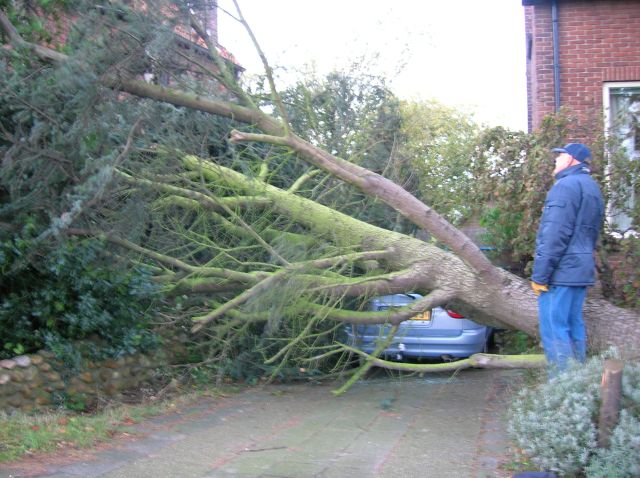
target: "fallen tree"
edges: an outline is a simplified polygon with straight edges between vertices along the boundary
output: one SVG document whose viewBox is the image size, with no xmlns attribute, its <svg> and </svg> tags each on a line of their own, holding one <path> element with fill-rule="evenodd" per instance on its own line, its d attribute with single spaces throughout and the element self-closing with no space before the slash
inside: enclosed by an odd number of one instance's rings
<svg viewBox="0 0 640 478">
<path fill-rule="evenodd" d="M 286 107 L 276 89 L 272 71 L 256 41 L 256 47 L 264 63 L 273 113 L 267 113 L 258 100 L 243 89 L 196 15 L 190 12 L 190 24 L 206 48 L 207 64 L 199 54 L 182 51 L 172 43 L 165 44 L 167 55 L 178 55 L 198 73 L 224 87 L 224 94 L 208 98 L 204 90 L 188 91 L 138 80 L 141 72 L 160 60 L 148 53 L 151 40 L 135 36 L 123 26 L 112 23 L 91 41 L 105 45 L 115 35 L 121 50 L 121 60 L 105 66 L 83 60 L 82 52 L 65 54 L 24 40 L 4 13 L 0 12 L 0 24 L 10 47 L 2 52 L 38 69 L 74 67 L 91 71 L 96 81 L 90 85 L 116 105 L 150 101 L 229 120 L 225 125 L 233 148 L 261 144 L 278 158 L 293 154 L 308 166 L 298 167 L 299 176 L 285 182 L 270 171 L 279 167 L 272 156 L 263 156 L 250 167 L 212 153 L 212 147 L 200 148 L 200 154 L 162 145 L 159 135 L 152 136 L 144 131 L 162 119 L 144 117 L 129 124 L 128 135 L 101 174 L 102 184 L 90 198 L 59 209 L 50 229 L 42 237 L 63 233 L 79 236 L 101 237 L 113 244 L 116 251 L 136 261 L 155 264 L 157 278 L 175 297 L 205 297 L 194 309 L 192 331 L 208 334 L 220 342 L 217 353 L 225 355 L 225 336 L 256 323 L 272 330 L 278 328 L 278 315 L 304 317 L 303 324 L 271 358 L 283 359 L 304 340 L 326 336 L 327 330 L 313 332 L 319 323 L 390 323 L 395 325 L 425 310 L 446 305 L 474 317 L 476 321 L 537 334 L 537 304 L 528 282 L 493 265 L 471 240 L 423 202 L 382 175 L 334 155 L 293 131 Z M 319 202 L 304 185 L 331 176 L 386 204 L 429 234 L 433 241 L 427 242 L 364 222 Z M 615 346 L 631 355 L 638 355 L 638 312 L 620 308 L 602 299 L 589 298 L 584 311 L 592 350 Z M 154 231 L 126 238 L 126 228 L 116 226 L 114 216 L 125 212 L 126 197 L 143 195 L 148 206 L 157 214 Z M 424 293 L 424 297 L 408 307 L 389 313 L 364 312 L 347 307 L 350 299 L 410 291 Z M 15 162 L 25 147 L 24 138 L 5 129 L 5 141 L 12 143 L 4 162 Z M 348 350 L 342 344 L 323 345 L 329 354 Z M 180 235 L 183 246 L 166 239 Z M 199 116 L 202 128 L 206 131 L 207 116 Z M 125 46 L 122 32 L 134 38 Z M 34 115 L 47 116 L 31 104 Z M 251 31 L 238 10 L 239 20 Z M 169 165 L 161 170 L 155 164 Z"/>
</svg>

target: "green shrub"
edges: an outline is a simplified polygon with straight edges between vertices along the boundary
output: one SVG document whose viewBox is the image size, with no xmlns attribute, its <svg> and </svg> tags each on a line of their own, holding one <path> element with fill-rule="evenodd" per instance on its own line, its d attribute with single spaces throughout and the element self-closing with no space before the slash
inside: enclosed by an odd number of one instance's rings
<svg viewBox="0 0 640 478">
<path fill-rule="evenodd" d="M 78 365 L 80 353 L 93 358 L 115 357 L 154 347 L 158 339 L 150 329 L 148 320 L 159 303 L 159 288 L 152 282 L 150 273 L 143 268 L 125 269 L 119 268 L 104 255 L 105 244 L 97 240 L 69 240 L 43 252 L 35 246 L 30 233 L 28 229 L 21 234 L 0 242 L 0 339 L 0 359 L 45 348 L 52 350 L 70 366 Z M 85 345 L 78 348 L 78 341 Z"/>
<path fill-rule="evenodd" d="M 606 293 L 609 300 L 623 307 L 640 308 L 640 238 L 636 237 L 629 237 L 618 240 L 608 239 L 609 244 L 606 244 L 610 251 L 604 251 L 600 254 L 601 258 L 607 260 L 612 257 L 624 261 L 618 264 L 606 264 L 610 269 L 606 277 L 608 280 Z"/>
<path fill-rule="evenodd" d="M 566 372 L 534 389 L 524 389 L 512 404 L 509 431 L 520 449 L 542 470 L 555 472 L 563 476 L 612 477 L 624 477 L 639 476 L 640 464 L 640 426 L 638 422 L 640 415 L 640 364 L 625 363 L 623 386 L 622 414 L 619 422 L 613 433 L 610 447 L 602 450 L 597 447 L 597 431 L 596 426 L 600 404 L 600 385 L 604 358 L 614 353 L 610 352 L 606 355 L 592 358 L 584 365 L 576 365 Z"/>
</svg>

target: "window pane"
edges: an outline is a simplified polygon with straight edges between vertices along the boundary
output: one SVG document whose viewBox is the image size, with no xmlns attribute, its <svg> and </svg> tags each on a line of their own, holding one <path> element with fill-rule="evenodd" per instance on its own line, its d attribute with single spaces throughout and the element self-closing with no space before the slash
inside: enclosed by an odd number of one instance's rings
<svg viewBox="0 0 640 478">
<path fill-rule="evenodd" d="M 635 186 L 636 182 L 633 166 L 628 162 L 640 159 L 640 86 L 635 87 L 610 88 L 610 126 L 612 135 L 620 146 L 619 155 L 612 155 L 611 176 L 613 188 L 618 194 L 613 196 L 610 214 L 617 230 L 624 232 L 632 227 L 631 213 L 635 204 Z"/>
</svg>

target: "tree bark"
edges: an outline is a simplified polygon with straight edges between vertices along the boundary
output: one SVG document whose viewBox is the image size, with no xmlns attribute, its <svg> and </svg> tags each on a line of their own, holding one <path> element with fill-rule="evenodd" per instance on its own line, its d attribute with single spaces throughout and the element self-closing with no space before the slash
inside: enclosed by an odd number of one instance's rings
<svg viewBox="0 0 640 478">
<path fill-rule="evenodd" d="M 471 356 L 466 359 L 442 363 L 410 363 L 394 362 L 374 357 L 367 356 L 367 354 L 357 349 L 349 347 L 344 347 L 347 349 L 366 358 L 371 365 L 391 370 L 414 372 L 451 372 L 468 368 L 484 368 L 517 369 L 527 368 L 532 369 L 546 367 L 546 360 L 543 354 L 519 355 L 499 355 L 479 353 Z"/>
</svg>

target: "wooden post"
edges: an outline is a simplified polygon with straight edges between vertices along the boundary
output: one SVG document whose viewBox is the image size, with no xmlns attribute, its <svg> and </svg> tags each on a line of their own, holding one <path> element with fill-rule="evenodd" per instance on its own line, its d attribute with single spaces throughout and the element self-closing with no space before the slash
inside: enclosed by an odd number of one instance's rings
<svg viewBox="0 0 640 478">
<path fill-rule="evenodd" d="M 622 382 L 623 362 L 619 360 L 607 359 L 604 363 L 604 367 L 601 385 L 601 405 L 599 414 L 598 429 L 598 446 L 602 448 L 607 448 L 609 444 L 610 435 L 617 424 L 619 416 L 622 390 Z"/>
</svg>

